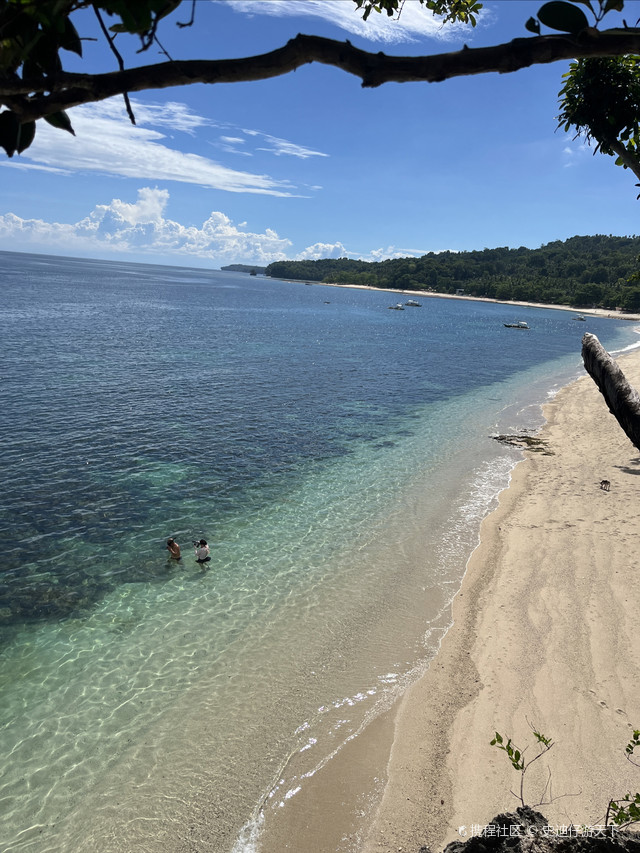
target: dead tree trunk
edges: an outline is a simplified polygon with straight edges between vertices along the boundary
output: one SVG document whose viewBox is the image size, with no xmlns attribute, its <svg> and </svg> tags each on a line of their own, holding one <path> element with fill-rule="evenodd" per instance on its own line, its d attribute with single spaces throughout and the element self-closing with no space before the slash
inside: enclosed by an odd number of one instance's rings
<svg viewBox="0 0 640 853">
<path fill-rule="evenodd" d="M 596 336 L 587 332 L 582 338 L 582 355 L 585 368 L 593 379 L 603 396 L 611 412 L 615 417 L 624 431 L 636 448 L 640 449 L 640 395 L 627 381 L 623 373 L 616 362 L 604 349 Z"/>
</svg>

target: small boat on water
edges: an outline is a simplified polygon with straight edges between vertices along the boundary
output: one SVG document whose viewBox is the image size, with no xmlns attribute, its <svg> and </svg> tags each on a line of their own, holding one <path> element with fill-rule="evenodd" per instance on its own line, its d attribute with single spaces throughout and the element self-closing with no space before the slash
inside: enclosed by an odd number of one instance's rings
<svg viewBox="0 0 640 853">
<path fill-rule="evenodd" d="M 391 310 L 404 310 L 404 305 L 403 307 L 402 303 L 398 303 L 395 305 L 389 306 L 387 307 Z"/>
<path fill-rule="evenodd" d="M 586 321 L 586 318 L 582 315 L 578 315 L 573 318 L 575 320 L 582 321 Z"/>
<path fill-rule="evenodd" d="M 525 329 L 527 330 L 530 328 L 527 323 L 528 322 L 522 321 L 517 321 L 519 322 L 509 324 L 505 323 L 503 325 L 507 328 Z"/>
<path fill-rule="evenodd" d="M 409 299 L 405 304 L 406 306 L 417 307 L 421 307 L 421 303 L 415 300 L 414 300 Z"/>
</svg>

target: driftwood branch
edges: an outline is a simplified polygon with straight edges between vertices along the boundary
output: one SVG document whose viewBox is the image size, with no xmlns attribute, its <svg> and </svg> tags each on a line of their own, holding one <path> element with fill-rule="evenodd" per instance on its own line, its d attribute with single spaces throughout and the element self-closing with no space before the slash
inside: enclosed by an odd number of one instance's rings
<svg viewBox="0 0 640 853">
<path fill-rule="evenodd" d="M 20 117 L 21 122 L 31 121 L 81 104 L 98 101 L 127 92 L 151 90 L 197 83 L 213 84 L 255 81 L 284 75 L 312 62 L 333 66 L 361 78 L 363 87 L 376 87 L 388 82 L 441 82 L 451 78 L 492 72 L 509 73 L 534 65 L 587 57 L 640 54 L 640 28 L 601 30 L 588 28 L 576 35 L 550 35 L 519 38 L 504 44 L 428 56 L 391 56 L 363 51 L 346 42 L 300 34 L 280 48 L 266 54 L 226 60 L 203 60 L 171 61 L 103 74 L 58 73 L 52 89 L 52 80 L 32 78 L 23 80 L 16 76 L 0 79 L 0 102 L 9 105 Z"/>
<path fill-rule="evenodd" d="M 587 332 L 582 338 L 582 355 L 585 368 L 596 384 L 603 396 L 611 412 L 615 417 L 624 431 L 636 448 L 640 449 L 640 395 L 628 382 L 615 360 L 604 349 L 596 336 Z"/>
</svg>

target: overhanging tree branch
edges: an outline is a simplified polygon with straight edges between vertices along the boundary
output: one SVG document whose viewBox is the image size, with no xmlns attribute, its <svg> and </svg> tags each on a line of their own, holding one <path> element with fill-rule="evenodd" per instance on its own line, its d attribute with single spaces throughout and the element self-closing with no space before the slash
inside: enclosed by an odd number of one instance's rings
<svg viewBox="0 0 640 853">
<path fill-rule="evenodd" d="M 0 78 L 0 102 L 10 107 L 22 123 L 30 122 L 82 104 L 98 101 L 128 92 L 153 90 L 198 83 L 209 84 L 247 82 L 268 79 L 292 72 L 306 64 L 316 62 L 336 67 L 361 79 L 363 87 L 376 87 L 389 82 L 441 82 L 452 78 L 492 72 L 511 73 L 534 65 L 588 57 L 640 54 L 640 28 L 601 30 L 587 28 L 576 35 L 564 34 L 519 38 L 507 43 L 485 48 L 467 48 L 451 53 L 414 57 L 391 56 L 363 51 L 346 42 L 300 34 L 281 48 L 265 54 L 237 59 L 172 61 L 96 75 L 59 72 L 56 77 L 20 79 L 16 76 Z"/>
<path fill-rule="evenodd" d="M 629 153 L 623 144 L 617 140 L 611 140 L 609 144 L 611 148 L 618 157 L 625 167 L 629 169 L 640 179 L 640 161 Z"/>
</svg>

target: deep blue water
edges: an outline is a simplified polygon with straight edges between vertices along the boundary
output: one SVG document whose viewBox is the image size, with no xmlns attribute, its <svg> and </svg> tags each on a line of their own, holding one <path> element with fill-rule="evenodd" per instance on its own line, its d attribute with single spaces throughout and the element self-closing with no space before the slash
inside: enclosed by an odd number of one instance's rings
<svg viewBox="0 0 640 853">
<path fill-rule="evenodd" d="M 162 521 L 167 532 L 198 535 L 174 508 L 184 502 L 206 504 L 215 513 L 219 528 L 236 522 L 246 500 L 253 506 L 272 501 L 304 472 L 352 452 L 354 445 L 364 441 L 384 448 L 415 408 L 459 395 L 568 354 L 578 353 L 585 326 L 565 312 L 516 309 L 496 304 L 427 299 L 421 309 L 386 310 L 395 300 L 392 294 L 285 283 L 231 273 L 4 253 L 0 254 L 3 300 L 2 424 L 5 472 L 0 529 L 8 545 L 2 552 L 2 614 L 15 609 L 19 618 L 56 616 L 101 594 L 118 573 L 144 578 L 161 570 L 154 564 L 161 541 L 144 539 L 144 531 Z M 64 588 L 59 603 L 40 594 L 15 606 L 15 584 L 22 585 L 26 568 L 54 574 Z M 95 565 L 94 549 L 121 551 L 123 538 L 136 537 L 137 559 L 125 566 Z M 606 344 L 629 330 L 629 325 L 596 318 L 587 325 Z M 519 334 L 501 326 L 523 315 L 533 330 Z M 69 553 L 69 544 L 82 538 L 83 554 Z"/>
<path fill-rule="evenodd" d="M 489 439 L 494 430 L 537 426 L 540 405 L 550 390 L 579 374 L 581 335 L 593 331 L 610 352 L 639 343 L 632 323 L 615 319 L 574 320 L 572 312 L 423 297 L 421 307 L 390 312 L 398 294 L 276 281 L 241 274 L 1 252 L 2 348 L 0 411 L 4 472 L 0 501 L 0 623 L 3 627 L 0 677 L 5 703 L 0 748 L 11 756 L 0 791 L 9 816 L 2 849 L 44 851 L 136 849 L 129 841 L 147 820 L 158 838 L 193 817 L 196 789 L 216 804 L 217 849 L 226 850 L 273 784 L 273 772 L 298 743 L 302 757 L 277 784 L 295 792 L 305 772 L 331 753 L 377 709 L 384 696 L 408 683 L 446 629 L 448 609 L 483 517 L 519 455 Z M 133 787 L 114 825 L 104 817 L 138 767 L 148 780 Z M 137 796 L 151 801 L 166 779 L 172 796 L 141 823 Z M 213 553 L 206 573 L 195 565 L 189 543 L 204 535 Z M 181 565 L 167 560 L 166 537 L 176 536 L 184 551 Z M 527 320 L 531 331 L 505 330 L 503 322 Z M 121 831 L 123 847 L 110 841 Z"/>
</svg>

